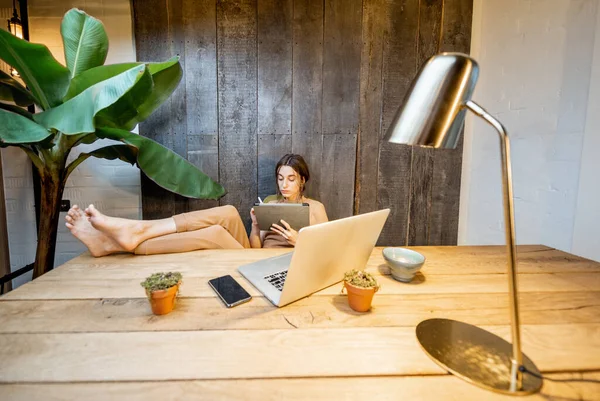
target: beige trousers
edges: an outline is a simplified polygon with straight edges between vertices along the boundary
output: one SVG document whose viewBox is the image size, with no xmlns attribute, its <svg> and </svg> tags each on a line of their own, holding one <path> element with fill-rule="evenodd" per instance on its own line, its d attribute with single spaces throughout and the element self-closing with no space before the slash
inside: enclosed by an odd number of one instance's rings
<svg viewBox="0 0 600 401">
<path fill-rule="evenodd" d="M 226 205 L 209 209 L 180 214 L 173 216 L 176 226 L 177 232 L 143 241 L 135 250 L 135 254 L 144 255 L 185 252 L 203 249 L 236 249 L 251 248 L 244 225 L 236 208 L 230 205 Z"/>
</svg>

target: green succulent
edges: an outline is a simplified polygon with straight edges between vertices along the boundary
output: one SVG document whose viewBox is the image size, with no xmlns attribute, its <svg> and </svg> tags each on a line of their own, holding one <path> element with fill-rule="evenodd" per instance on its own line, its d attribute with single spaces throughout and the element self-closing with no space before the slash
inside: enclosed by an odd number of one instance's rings
<svg viewBox="0 0 600 401">
<path fill-rule="evenodd" d="M 344 281 L 354 286 L 364 288 L 379 288 L 379 285 L 374 277 L 369 273 L 363 270 L 359 270 L 353 269 L 353 270 L 346 272 L 344 276 Z"/>
<path fill-rule="evenodd" d="M 151 293 L 151 292 L 169 289 L 170 288 L 178 284 L 182 279 L 182 274 L 178 272 L 166 272 L 168 273 L 158 272 L 160 273 L 155 273 L 146 278 L 140 285 Z"/>
</svg>

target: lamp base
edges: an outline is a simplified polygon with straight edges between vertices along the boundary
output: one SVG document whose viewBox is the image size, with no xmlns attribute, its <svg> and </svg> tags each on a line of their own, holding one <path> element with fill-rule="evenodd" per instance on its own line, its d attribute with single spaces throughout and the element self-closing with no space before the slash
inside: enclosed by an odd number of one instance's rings
<svg viewBox="0 0 600 401">
<path fill-rule="evenodd" d="M 416 329 L 417 338 L 424 351 L 439 365 L 446 370 L 468 382 L 488 390 L 509 395 L 525 395 L 534 393 L 540 390 L 543 383 L 542 379 L 526 373 L 522 374 L 521 385 L 515 389 L 511 389 L 512 344 L 494 334 L 475 326 L 461 322 L 445 319 L 430 319 L 419 323 Z M 539 370 L 527 356 L 523 353 L 523 364 L 527 370 L 540 376 Z"/>
</svg>

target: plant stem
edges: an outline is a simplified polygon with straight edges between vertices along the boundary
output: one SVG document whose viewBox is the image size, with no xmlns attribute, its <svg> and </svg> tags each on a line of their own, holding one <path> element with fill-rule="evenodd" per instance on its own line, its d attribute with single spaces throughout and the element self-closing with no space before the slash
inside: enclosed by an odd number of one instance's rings
<svg viewBox="0 0 600 401">
<path fill-rule="evenodd" d="M 55 138 L 55 146 L 51 149 L 40 149 L 45 163 L 40 173 L 41 188 L 40 221 L 38 231 L 38 241 L 34 269 L 33 278 L 36 278 L 47 272 L 53 268 L 56 247 L 57 231 L 60 214 L 60 205 L 66 181 L 66 162 L 70 149 L 65 144 L 64 138 L 59 133 Z"/>
</svg>

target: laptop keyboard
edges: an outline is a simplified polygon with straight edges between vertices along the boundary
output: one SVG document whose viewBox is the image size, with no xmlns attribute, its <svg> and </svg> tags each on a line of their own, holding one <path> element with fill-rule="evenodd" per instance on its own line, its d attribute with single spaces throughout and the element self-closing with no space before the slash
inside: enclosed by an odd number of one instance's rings
<svg viewBox="0 0 600 401">
<path fill-rule="evenodd" d="M 278 272 L 265 276 L 264 279 L 265 279 L 280 291 L 282 291 L 285 280 L 287 276 L 287 270 L 282 271 Z"/>
</svg>

